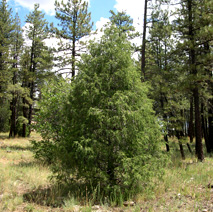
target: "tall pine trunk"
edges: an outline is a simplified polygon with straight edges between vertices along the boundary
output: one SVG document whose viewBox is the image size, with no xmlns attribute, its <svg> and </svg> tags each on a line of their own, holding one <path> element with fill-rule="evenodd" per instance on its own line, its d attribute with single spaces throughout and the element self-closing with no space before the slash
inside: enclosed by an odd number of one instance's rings
<svg viewBox="0 0 213 212">
<path fill-rule="evenodd" d="M 193 113 L 194 113 L 193 100 L 193 95 L 190 99 L 190 112 L 189 116 L 190 114 L 189 120 L 189 124 L 188 135 L 190 139 L 190 143 L 194 142 L 193 141 L 194 135 L 194 127 L 193 118 L 194 120 L 193 116 L 194 118 Z"/>
<path fill-rule="evenodd" d="M 141 58 L 141 80 L 144 81 L 145 79 L 145 64 L 146 60 L 145 62 L 146 45 L 146 35 L 147 19 L 147 6 L 148 0 L 145 0 L 144 11 L 144 18 L 143 33 L 142 43 Z"/>
<path fill-rule="evenodd" d="M 199 161 L 203 161 L 204 157 L 203 152 L 202 141 L 202 137 L 201 118 L 200 108 L 199 95 L 199 90 L 198 83 L 196 82 L 194 84 L 193 93 L 195 112 L 195 125 L 196 145 L 196 153 Z M 189 29 L 188 27 L 189 32 L 188 33 L 190 42 L 189 53 L 189 62 L 191 70 L 191 72 L 195 77 L 195 79 L 197 75 L 196 62 L 195 43 L 195 42 L 193 26 L 192 6 L 192 0 L 189 0 L 187 1 L 188 5 L 188 13 Z"/>
<path fill-rule="evenodd" d="M 34 100 L 34 96 L 35 82 L 35 78 L 34 80 L 36 73 L 36 64 L 37 64 L 35 60 L 36 60 L 36 55 L 35 51 L 36 47 L 35 32 L 35 28 L 33 31 L 32 43 L 31 52 L 30 64 L 30 68 L 29 70 L 32 75 L 32 78 L 28 84 L 28 87 L 30 91 L 30 97 L 32 101 L 33 102 Z M 32 117 L 33 111 L 33 104 L 34 103 L 30 103 L 29 106 L 28 121 L 28 125 L 29 129 L 28 136 L 30 136 L 31 130 Z"/>
<path fill-rule="evenodd" d="M 11 114 L 10 121 L 10 130 L 9 137 L 15 137 L 17 134 L 16 117 L 17 119 L 17 100 L 18 98 L 16 94 L 14 93 L 13 92 L 13 97 L 11 102 L 10 103 Z M 17 73 L 15 70 L 13 74 L 13 78 L 12 80 L 14 86 L 17 82 Z M 14 63 L 13 66 L 14 69 L 17 69 L 18 66 L 17 63 Z M 17 60 L 17 56 L 14 56 L 14 60 L 18 61 Z"/>
<path fill-rule="evenodd" d="M 185 155 L 183 147 L 183 145 L 180 139 L 181 138 L 180 134 L 181 135 L 183 136 L 183 132 L 176 131 L 176 136 L 178 140 L 180 151 L 182 159 L 183 160 L 185 160 Z"/>
<path fill-rule="evenodd" d="M 11 113 L 10 124 L 10 131 L 9 135 L 10 139 L 11 137 L 15 137 L 17 134 L 16 124 L 17 108 L 17 96 L 16 98 L 15 94 L 13 94 L 13 98 L 10 104 Z"/>
<path fill-rule="evenodd" d="M 202 124 L 203 134 L 205 142 L 207 152 L 210 153 L 209 138 L 207 128 L 207 122 L 206 118 L 204 114 L 204 105 L 202 102 L 201 107 L 201 112 Z"/>
<path fill-rule="evenodd" d="M 198 87 L 195 87 L 193 91 L 194 95 L 195 114 L 195 127 L 196 143 L 196 153 L 199 161 L 203 161 L 204 159 L 203 151 L 202 140 L 202 133 L 201 122 L 201 118 L 199 102 L 199 91 Z"/>
<path fill-rule="evenodd" d="M 213 98 L 209 100 L 208 118 L 208 135 L 209 145 L 210 151 L 212 154 L 213 150 Z M 213 94 L 213 84 L 211 81 L 210 87 L 212 91 L 212 96 Z M 211 78 L 213 77 L 213 73 L 211 73 Z"/>
<path fill-rule="evenodd" d="M 27 119 L 27 110 L 26 103 L 27 103 L 25 98 L 23 96 L 23 117 Z M 26 123 L 23 123 L 22 128 L 22 137 L 26 137 L 27 135 L 27 127 Z"/>
<path fill-rule="evenodd" d="M 29 104 L 29 109 L 28 118 L 29 132 L 28 136 L 30 136 L 31 130 L 32 119 L 33 109 L 33 104 L 31 104 L 33 103 Z M 34 82 L 33 81 L 29 84 L 30 92 L 30 97 L 33 101 L 34 99 Z"/>
<path fill-rule="evenodd" d="M 210 153 L 212 153 L 213 151 L 213 110 L 211 107 L 208 112 L 209 112 L 208 115 L 209 115 L 208 119 L 209 129 L 208 127 L 209 134 L 208 132 L 209 140 L 209 145 Z M 213 104 L 213 101 L 212 102 Z"/>
<path fill-rule="evenodd" d="M 76 44 L 75 38 L 75 34 L 73 37 L 72 46 L 73 44 L 72 49 L 72 66 L 71 67 L 72 71 L 71 76 L 74 77 L 75 75 L 75 54 L 76 56 L 75 47 L 75 42 Z"/>
</svg>

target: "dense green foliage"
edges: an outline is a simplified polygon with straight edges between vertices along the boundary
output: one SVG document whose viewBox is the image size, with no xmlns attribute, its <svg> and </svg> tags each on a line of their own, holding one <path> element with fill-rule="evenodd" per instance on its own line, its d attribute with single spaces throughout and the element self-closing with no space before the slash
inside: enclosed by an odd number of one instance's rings
<svg viewBox="0 0 213 212">
<path fill-rule="evenodd" d="M 61 140 L 64 135 L 66 115 L 64 112 L 64 105 L 67 99 L 68 99 L 68 95 L 70 91 L 70 84 L 66 82 L 63 78 L 55 78 L 48 82 L 46 81 L 45 85 L 42 90 L 42 99 L 38 103 L 39 114 L 38 112 L 35 117 L 35 121 L 40 124 L 35 125 L 36 130 L 41 134 L 43 140 L 40 142 L 33 141 L 35 157 L 43 162 L 43 163 L 52 164 L 55 162 L 55 158 L 57 154 L 57 142 L 61 141 Z"/>
<path fill-rule="evenodd" d="M 152 102 L 147 96 L 147 85 L 141 84 L 140 79 L 131 58 L 130 45 L 125 36 L 120 36 L 117 28 L 112 27 L 105 30 L 105 34 L 101 39 L 100 43 L 91 43 L 89 47 L 89 53 L 82 56 L 82 60 L 79 66 L 79 73 L 72 84 L 67 104 L 64 96 L 54 95 L 54 91 L 42 100 L 42 105 L 48 102 L 49 106 L 42 108 L 39 117 L 45 117 L 40 123 L 41 127 L 44 120 L 49 122 L 44 128 L 47 134 L 51 136 L 50 143 L 52 149 L 54 153 L 52 165 L 53 171 L 61 182 L 79 181 L 80 180 L 95 187 L 99 186 L 101 192 L 112 196 L 116 192 L 122 192 L 125 198 L 142 190 L 144 185 L 148 183 L 151 176 L 161 175 L 159 168 L 161 163 L 159 145 L 160 133 L 158 125 L 152 109 Z M 51 115 L 47 109 L 54 113 L 55 109 L 60 105 L 65 106 L 64 110 L 64 114 L 60 112 L 55 118 L 57 123 L 48 119 Z M 33 145 L 38 148 L 39 144 L 42 149 L 45 143 L 38 144 Z M 60 129 L 56 130 L 59 125 Z M 59 101 L 63 98 L 63 102 Z M 46 151 L 50 151 L 49 147 Z M 41 153 L 37 152 L 37 156 Z"/>
<path fill-rule="evenodd" d="M 12 78 L 12 73 L 10 70 L 10 64 L 11 60 L 10 55 L 10 45 L 12 41 L 13 29 L 14 31 L 14 25 L 12 20 L 11 9 L 9 9 L 6 0 L 2 0 L 0 3 L 0 131 L 7 131 L 9 127 L 9 115 L 10 117 L 8 105 L 9 105 L 9 99 L 7 91 L 7 87 L 10 82 L 11 76 Z"/>
</svg>

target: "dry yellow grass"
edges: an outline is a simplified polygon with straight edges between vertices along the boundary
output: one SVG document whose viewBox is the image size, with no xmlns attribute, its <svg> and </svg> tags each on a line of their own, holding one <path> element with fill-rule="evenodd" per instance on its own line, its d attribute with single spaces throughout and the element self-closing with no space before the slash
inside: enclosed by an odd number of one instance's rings
<svg viewBox="0 0 213 212">
<path fill-rule="evenodd" d="M 82 211 L 86 212 L 93 211 L 133 211 L 131 212 L 150 211 L 162 212 L 164 211 L 173 212 L 177 211 L 184 212 L 192 212 L 196 211 L 203 212 L 213 212 L 213 188 L 208 188 L 208 184 L 213 184 L 213 159 L 209 157 L 202 163 L 197 163 L 194 157 L 189 157 L 183 162 L 177 157 L 167 169 L 165 175 L 161 182 L 157 182 L 153 190 L 148 190 L 139 196 L 134 200 L 136 204 L 131 207 L 110 207 L 106 205 L 98 206 L 91 206 L 89 201 L 86 206 L 80 206 L 78 202 L 72 195 L 62 198 L 60 194 L 61 191 L 49 181 L 50 172 L 48 167 L 42 165 L 34 160 L 29 140 L 41 140 L 40 136 L 34 132 L 30 138 L 22 138 L 8 139 L 6 134 L 0 134 L 0 211 L 4 212 L 17 211 L 15 212 L 32 211 L 40 212 L 45 211 Z"/>
</svg>

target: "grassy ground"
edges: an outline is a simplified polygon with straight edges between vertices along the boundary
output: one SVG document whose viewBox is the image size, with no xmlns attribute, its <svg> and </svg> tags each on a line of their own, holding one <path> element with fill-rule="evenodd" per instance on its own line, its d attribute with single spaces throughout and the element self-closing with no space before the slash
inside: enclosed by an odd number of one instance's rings
<svg viewBox="0 0 213 212">
<path fill-rule="evenodd" d="M 111 207 L 106 205 L 96 206 L 91 205 L 88 200 L 86 205 L 82 206 L 71 194 L 62 198 L 62 193 L 61 189 L 49 182 L 50 172 L 47 167 L 43 166 L 34 160 L 32 154 L 29 140 L 40 140 L 39 135 L 33 133 L 30 139 L 17 138 L 15 139 L 7 139 L 7 134 L 0 134 L 0 211 L 7 212 L 13 211 L 22 212 L 24 211 L 29 212 L 34 211 L 38 212 L 47 211 L 80 211 L 84 212 L 95 211 L 142 211 L 171 212 L 175 211 L 192 212 L 197 211 L 206 212 L 213 212 L 213 189 L 207 186 L 213 184 L 213 158 L 206 157 L 204 163 L 198 163 L 193 156 L 187 155 L 185 161 L 181 160 L 179 155 L 174 146 L 172 153 L 173 157 L 172 162 L 166 170 L 165 176 L 161 182 L 157 182 L 153 190 L 148 190 L 134 200 L 135 206 L 129 206 Z"/>
</svg>

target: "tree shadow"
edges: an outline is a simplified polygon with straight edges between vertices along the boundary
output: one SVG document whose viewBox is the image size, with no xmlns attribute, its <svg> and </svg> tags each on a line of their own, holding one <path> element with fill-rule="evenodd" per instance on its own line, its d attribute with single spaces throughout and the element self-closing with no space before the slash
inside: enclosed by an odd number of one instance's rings
<svg viewBox="0 0 213 212">
<path fill-rule="evenodd" d="M 56 184 L 49 187 L 44 188 L 40 187 L 32 191 L 28 192 L 23 195 L 23 199 L 25 202 L 29 202 L 35 204 L 42 205 L 40 206 L 60 207 L 64 205 L 65 201 L 71 198 L 73 198 L 77 201 L 79 205 L 84 205 L 87 203 L 89 198 L 91 204 L 99 203 L 94 199 L 93 194 L 91 188 L 88 187 L 89 185 L 82 182 L 78 182 L 80 183 L 73 183 L 69 185 L 62 185 Z"/>
<path fill-rule="evenodd" d="M 23 200 L 26 202 L 34 203 L 39 205 L 46 206 L 56 207 L 60 207 L 63 205 L 64 201 L 63 201 L 65 197 L 61 195 L 61 189 L 58 188 L 60 187 L 53 185 L 55 186 L 45 188 L 39 187 L 36 189 L 32 191 L 28 192 L 23 195 Z"/>
<path fill-rule="evenodd" d="M 11 145 L 5 145 L 5 144 L 0 147 L 0 148 L 4 150 L 19 151 L 32 151 L 33 148 L 30 146 L 25 147 L 17 145 L 13 145 L 9 146 Z"/>
<path fill-rule="evenodd" d="M 24 168 L 31 167 L 36 167 L 34 166 L 38 164 L 34 161 L 22 161 L 17 164 L 15 164 L 16 167 L 20 167 L 21 168 L 26 167 Z"/>
<path fill-rule="evenodd" d="M 10 137 L 8 135 L 4 135 L 0 134 L 0 139 L 3 140 L 8 139 Z"/>
</svg>

